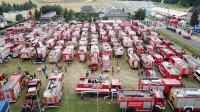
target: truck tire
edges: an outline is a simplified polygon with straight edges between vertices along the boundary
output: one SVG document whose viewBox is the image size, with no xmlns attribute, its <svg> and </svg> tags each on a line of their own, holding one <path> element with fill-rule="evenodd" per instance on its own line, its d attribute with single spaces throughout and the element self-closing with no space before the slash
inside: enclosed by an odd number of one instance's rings
<svg viewBox="0 0 200 112">
<path fill-rule="evenodd" d="M 156 107 L 154 107 L 153 112 L 161 112 L 160 108 Z"/>
<path fill-rule="evenodd" d="M 136 112 L 136 110 L 134 109 L 127 109 L 127 111 L 125 112 Z"/>
<path fill-rule="evenodd" d="M 188 107 L 190 108 L 185 108 L 184 112 L 192 112 L 192 108 Z"/>
</svg>

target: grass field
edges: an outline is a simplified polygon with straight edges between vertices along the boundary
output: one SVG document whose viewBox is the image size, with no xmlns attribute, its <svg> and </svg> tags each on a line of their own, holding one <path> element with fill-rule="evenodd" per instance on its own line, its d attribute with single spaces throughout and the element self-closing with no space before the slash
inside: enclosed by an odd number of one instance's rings
<svg viewBox="0 0 200 112">
<path fill-rule="evenodd" d="M 83 63 L 75 61 L 70 65 L 68 67 L 68 71 L 64 73 L 64 90 L 62 98 L 62 101 L 60 102 L 60 106 L 61 107 L 57 108 L 46 109 L 45 112 L 95 112 L 97 109 L 97 100 L 94 98 L 85 98 L 82 104 L 81 101 L 80 96 L 76 95 L 75 90 L 75 86 L 77 83 L 80 76 L 85 76 L 85 73 L 88 69 L 88 63 Z M 0 71 L 9 74 L 16 72 L 18 72 L 17 68 L 17 64 L 20 63 L 20 66 L 21 64 L 23 70 L 27 70 L 31 73 L 36 73 L 37 77 L 41 79 L 42 81 L 42 85 L 40 93 L 40 99 L 46 87 L 47 81 L 44 75 L 37 70 L 43 65 L 41 64 L 34 64 L 33 65 L 31 61 L 23 61 L 19 59 L 12 59 L 6 64 L 4 64 L 0 65 Z M 120 60 L 120 65 L 121 71 L 117 74 L 116 71 L 114 76 L 112 76 L 110 72 L 105 74 L 106 75 L 113 78 L 122 80 L 123 86 L 123 88 L 136 89 L 137 87 L 138 74 L 138 70 L 131 70 L 126 60 L 128 56 L 124 55 Z M 103 100 L 103 98 L 99 98 L 99 107 L 98 111 L 101 112 L 119 112 L 117 105 L 116 99 L 112 101 L 112 103 L 110 104 L 105 103 L 109 100 Z M 11 104 L 11 109 L 15 112 L 19 112 L 22 104 L 25 99 L 25 94 L 28 88 L 24 88 L 22 91 L 20 96 L 17 102 Z M 182 81 L 183 83 L 193 87 L 199 87 L 199 83 L 191 76 L 189 77 L 185 77 Z M 113 56 L 112 61 L 112 66 L 116 67 L 116 60 Z M 49 72 L 51 67 L 55 65 L 49 63 L 47 67 Z M 171 110 L 168 106 L 167 109 L 163 112 L 171 112 Z M 97 72 L 95 72 L 95 76 L 100 74 L 100 70 Z M 60 62 L 59 64 L 64 66 L 64 62 Z M 160 74 L 159 71 L 158 74 Z"/>
<path fill-rule="evenodd" d="M 121 9 L 124 8 L 126 9 L 127 7 L 129 11 L 132 11 L 132 6 L 130 9 L 129 5 L 131 4 L 126 4 L 126 6 L 123 6 L 124 1 L 116 0 L 30 0 L 34 3 L 37 4 L 38 8 L 42 6 L 43 5 L 51 5 L 55 4 L 60 5 L 64 8 L 72 9 L 73 10 L 78 12 L 82 6 L 89 5 L 93 6 L 96 9 L 105 8 L 109 8 L 113 7 Z M 179 6 L 180 5 L 174 4 L 165 4 L 161 5 L 160 3 L 154 3 L 158 6 L 165 7 L 172 9 L 174 9 L 182 11 L 186 11 L 187 9 L 187 8 Z M 1 0 L 0 0 L 0 4 L 3 1 L 5 1 L 11 3 L 16 3 L 20 4 L 25 2 L 29 0 Z M 132 1 L 128 1 L 134 4 L 136 2 Z M 144 6 L 140 6 L 138 7 L 142 7 Z"/>
</svg>

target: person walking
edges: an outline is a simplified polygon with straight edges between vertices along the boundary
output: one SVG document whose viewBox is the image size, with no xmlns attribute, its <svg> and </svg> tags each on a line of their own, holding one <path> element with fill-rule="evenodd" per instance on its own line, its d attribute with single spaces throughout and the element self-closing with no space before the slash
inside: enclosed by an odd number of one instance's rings
<svg viewBox="0 0 200 112">
<path fill-rule="evenodd" d="M 86 77 L 89 77 L 89 70 L 87 70 L 86 75 Z"/>
<path fill-rule="evenodd" d="M 112 75 L 114 75 L 114 67 L 112 65 Z"/>
<path fill-rule="evenodd" d="M 20 66 L 19 62 L 17 66 L 19 71 L 21 71 L 21 64 Z"/>
<path fill-rule="evenodd" d="M 66 60 L 65 65 L 65 72 L 67 72 L 67 64 L 68 64 Z"/>
</svg>

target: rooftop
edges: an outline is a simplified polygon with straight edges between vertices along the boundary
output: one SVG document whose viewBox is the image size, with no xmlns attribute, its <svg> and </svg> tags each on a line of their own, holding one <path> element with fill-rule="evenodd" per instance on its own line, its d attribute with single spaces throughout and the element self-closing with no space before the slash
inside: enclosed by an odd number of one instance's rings
<svg viewBox="0 0 200 112">
<path fill-rule="evenodd" d="M 106 14 L 103 16 L 108 17 L 114 17 L 112 16 L 117 17 L 128 17 L 128 14 L 124 11 L 120 9 L 112 9 L 109 11 L 104 13 Z"/>
<path fill-rule="evenodd" d="M 47 13 L 41 15 L 41 18 L 50 18 L 56 16 L 56 11 Z"/>
</svg>

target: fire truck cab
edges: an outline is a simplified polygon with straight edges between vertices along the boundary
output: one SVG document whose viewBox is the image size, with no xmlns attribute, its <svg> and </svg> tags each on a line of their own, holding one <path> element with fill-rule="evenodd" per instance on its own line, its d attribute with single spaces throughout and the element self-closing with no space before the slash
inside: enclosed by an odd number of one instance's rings
<svg viewBox="0 0 200 112">
<path fill-rule="evenodd" d="M 135 69 L 139 68 L 140 64 L 140 60 L 137 54 L 133 53 L 134 54 L 128 54 L 128 62 L 131 68 Z"/>
<path fill-rule="evenodd" d="M 120 90 L 118 95 L 118 105 L 121 110 L 124 111 L 124 110 L 128 112 L 138 112 L 140 111 L 145 112 L 143 111 L 152 112 L 154 109 L 157 112 L 160 110 L 163 110 L 165 107 L 165 101 L 164 96 L 162 92 L 157 90 L 125 90 Z"/>
</svg>

